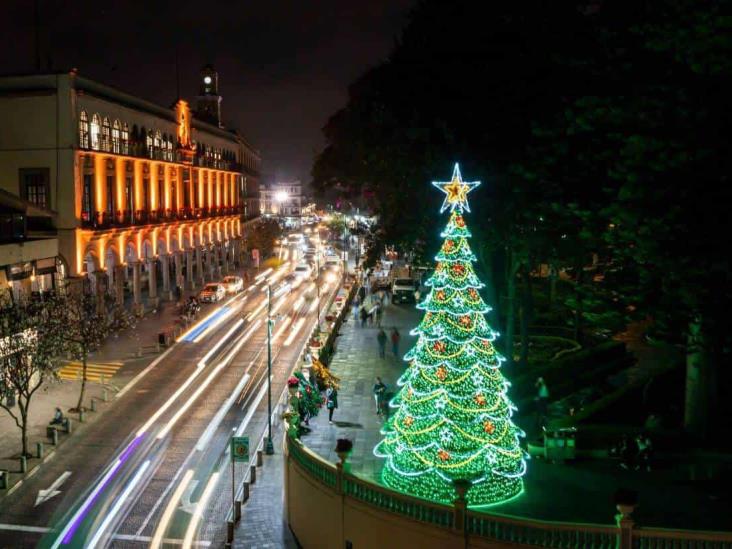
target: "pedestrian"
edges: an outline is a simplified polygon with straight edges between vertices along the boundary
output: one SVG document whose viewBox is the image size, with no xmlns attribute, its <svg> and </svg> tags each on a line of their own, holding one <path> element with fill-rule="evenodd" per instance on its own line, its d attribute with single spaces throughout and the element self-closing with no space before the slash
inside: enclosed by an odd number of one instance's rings
<svg viewBox="0 0 732 549">
<path fill-rule="evenodd" d="M 64 417 L 61 408 L 57 407 L 56 406 L 53 420 L 49 423 L 52 425 L 60 425 L 64 422 Z"/>
<path fill-rule="evenodd" d="M 385 348 L 387 340 L 387 336 L 383 328 L 380 328 L 377 336 L 377 340 L 379 348 L 379 356 L 381 359 L 385 359 Z"/>
<path fill-rule="evenodd" d="M 393 327 L 391 334 L 391 340 L 393 353 L 396 358 L 399 358 L 399 349 L 400 335 L 396 327 Z"/>
<path fill-rule="evenodd" d="M 377 303 L 376 308 L 375 314 L 376 326 L 381 327 L 382 318 L 383 314 L 383 307 Z"/>
<path fill-rule="evenodd" d="M 375 383 L 373 389 L 374 396 L 376 407 L 376 411 L 377 415 L 382 415 L 383 411 L 384 403 L 384 399 L 386 392 L 386 386 L 383 382 L 380 377 L 376 377 Z"/>
<path fill-rule="evenodd" d="M 327 387 L 326 393 L 326 406 L 329 412 L 329 422 L 332 426 L 333 422 L 333 414 L 334 410 L 338 408 L 337 395 L 337 391 L 334 385 L 332 384 Z"/>
<path fill-rule="evenodd" d="M 361 327 L 364 328 L 366 325 L 368 314 L 366 311 L 365 307 L 361 307 L 360 310 Z"/>
<path fill-rule="evenodd" d="M 537 428 L 543 427 L 546 422 L 548 407 L 549 391 L 543 377 L 538 377 L 535 383 L 535 387 L 537 388 L 536 405 L 536 418 Z"/>
<path fill-rule="evenodd" d="M 651 471 L 652 443 L 650 438 L 646 433 L 642 433 L 636 436 L 635 442 L 637 453 L 635 467 L 637 469 L 642 466 L 647 472 Z"/>
<path fill-rule="evenodd" d="M 359 305 L 358 300 L 359 299 L 355 298 L 352 306 L 352 310 L 354 321 L 358 322 L 359 318 Z"/>
<path fill-rule="evenodd" d="M 638 454 L 638 449 L 635 442 L 635 439 L 631 439 L 628 435 L 624 435 L 621 444 L 619 451 L 620 458 L 621 460 L 620 467 L 627 470 L 635 468 L 635 459 Z"/>
<path fill-rule="evenodd" d="M 366 289 L 363 285 L 359 287 L 358 294 L 359 300 L 362 304 L 366 296 Z"/>
</svg>

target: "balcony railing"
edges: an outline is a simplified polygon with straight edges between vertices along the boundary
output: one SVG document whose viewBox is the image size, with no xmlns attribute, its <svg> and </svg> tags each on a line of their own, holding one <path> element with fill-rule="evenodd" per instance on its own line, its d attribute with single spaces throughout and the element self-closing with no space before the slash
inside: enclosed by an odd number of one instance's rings
<svg viewBox="0 0 732 549">
<path fill-rule="evenodd" d="M 241 205 L 212 208 L 194 208 L 143 210 L 119 210 L 114 214 L 107 212 L 82 213 L 81 220 L 82 227 L 96 229 L 107 229 L 117 227 L 123 227 L 199 219 L 245 214 L 245 205 Z"/>
</svg>

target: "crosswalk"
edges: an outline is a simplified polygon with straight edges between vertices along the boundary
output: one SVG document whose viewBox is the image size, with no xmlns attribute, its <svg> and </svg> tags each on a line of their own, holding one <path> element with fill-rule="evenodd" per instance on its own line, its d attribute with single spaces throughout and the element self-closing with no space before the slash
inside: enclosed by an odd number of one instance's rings
<svg viewBox="0 0 732 549">
<path fill-rule="evenodd" d="M 87 381 L 100 382 L 102 378 L 106 381 L 113 377 L 116 372 L 124 363 L 120 361 L 113 361 L 109 362 L 87 362 Z M 65 364 L 59 370 L 58 374 L 60 379 L 65 380 L 81 380 L 83 369 L 81 362 L 73 361 Z"/>
</svg>

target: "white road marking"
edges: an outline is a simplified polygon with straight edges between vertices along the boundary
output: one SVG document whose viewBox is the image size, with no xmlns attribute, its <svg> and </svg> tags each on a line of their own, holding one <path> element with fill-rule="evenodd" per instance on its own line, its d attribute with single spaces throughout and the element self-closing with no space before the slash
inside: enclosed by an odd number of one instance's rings
<svg viewBox="0 0 732 549">
<path fill-rule="evenodd" d="M 35 502 L 34 507 L 36 507 L 42 503 L 61 493 L 58 489 L 72 473 L 69 471 L 64 471 L 46 490 L 39 490 L 39 492 Z"/>
<path fill-rule="evenodd" d="M 29 532 L 38 533 L 46 533 L 52 530 L 51 528 L 45 527 L 41 527 L 26 525 L 20 525 L 0 523 L 0 530 L 13 531 Z"/>
</svg>

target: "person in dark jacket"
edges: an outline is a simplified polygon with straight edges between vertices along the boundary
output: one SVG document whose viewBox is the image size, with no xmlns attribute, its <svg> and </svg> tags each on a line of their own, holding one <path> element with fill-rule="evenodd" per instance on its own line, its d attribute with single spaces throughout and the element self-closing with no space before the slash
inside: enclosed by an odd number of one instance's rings
<svg viewBox="0 0 732 549">
<path fill-rule="evenodd" d="M 332 426 L 333 422 L 333 414 L 334 410 L 338 408 L 337 393 L 336 388 L 331 384 L 326 391 L 326 406 L 328 410 L 329 414 L 329 422 Z"/>
</svg>

